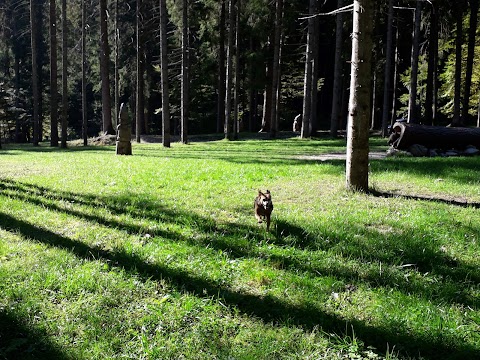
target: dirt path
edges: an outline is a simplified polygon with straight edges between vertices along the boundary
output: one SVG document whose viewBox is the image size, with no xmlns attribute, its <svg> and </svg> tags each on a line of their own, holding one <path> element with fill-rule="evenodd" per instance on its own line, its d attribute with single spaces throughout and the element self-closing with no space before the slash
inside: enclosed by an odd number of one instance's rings
<svg viewBox="0 0 480 360">
<path fill-rule="evenodd" d="M 313 155 L 304 155 L 296 156 L 295 159 L 306 160 L 319 161 L 342 160 L 346 160 L 346 154 L 344 153 L 327 153 L 329 154 Z M 386 156 L 386 152 L 370 152 L 369 157 L 369 159 L 378 160 L 384 159 Z"/>
</svg>

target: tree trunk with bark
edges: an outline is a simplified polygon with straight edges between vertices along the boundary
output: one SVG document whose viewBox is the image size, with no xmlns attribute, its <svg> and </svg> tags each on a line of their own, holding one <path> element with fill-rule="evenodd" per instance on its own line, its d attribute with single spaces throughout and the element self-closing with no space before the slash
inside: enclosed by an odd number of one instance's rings
<svg viewBox="0 0 480 360">
<path fill-rule="evenodd" d="M 30 2 L 30 19 L 31 35 L 32 69 L 32 82 L 33 104 L 33 145 L 38 146 L 41 139 L 40 112 L 40 99 L 39 86 L 38 51 L 38 46 L 39 48 L 37 33 L 41 29 L 38 29 L 38 17 L 37 19 L 38 12 L 37 7 L 38 5 L 36 1 L 32 0 Z"/>
<path fill-rule="evenodd" d="M 110 79 L 109 72 L 110 50 L 108 42 L 107 10 L 107 0 L 99 0 L 100 10 L 100 69 L 102 88 L 102 108 L 103 130 L 104 134 L 115 134 L 112 123 L 111 108 Z"/>
<path fill-rule="evenodd" d="M 229 0 L 229 8 L 228 31 L 227 44 L 226 67 L 226 80 L 225 103 L 225 121 L 224 128 L 225 138 L 229 140 L 233 140 L 233 127 L 231 114 L 232 100 L 232 96 L 231 92 L 232 88 L 233 71 L 234 35 L 234 23 L 235 19 L 234 8 L 234 0 Z"/>
<path fill-rule="evenodd" d="M 184 145 L 188 143 L 188 131 L 189 109 L 189 39 L 188 10 L 188 0 L 183 0 L 182 13 L 182 62 L 181 85 L 181 141 Z"/>
<path fill-rule="evenodd" d="M 164 147 L 170 147 L 170 111 L 169 90 L 168 67 L 168 57 L 167 34 L 167 24 L 168 20 L 167 15 L 166 0 L 160 0 L 160 56 L 161 78 L 162 107 L 162 143 Z"/>
<path fill-rule="evenodd" d="M 419 123 L 417 105 L 417 90 L 418 70 L 418 66 L 420 43 L 421 10 L 422 2 L 419 0 L 417 0 L 414 19 L 414 28 L 412 49 L 411 64 L 410 86 L 408 108 L 408 123 Z"/>
<path fill-rule="evenodd" d="M 373 3 L 369 0 L 354 0 L 353 17 L 352 50 L 350 92 L 347 134 L 346 184 L 348 188 L 358 191 L 368 191 L 368 177 L 369 131 L 371 88 L 371 74 L 372 40 L 372 25 Z"/>
<path fill-rule="evenodd" d="M 50 125 L 51 129 L 50 144 L 51 147 L 58 147 L 59 136 L 58 131 L 58 78 L 57 80 L 58 72 L 58 67 L 57 60 L 58 62 L 57 49 L 57 27 L 56 4 L 55 0 L 50 0 L 49 16 L 50 24 Z"/>
<path fill-rule="evenodd" d="M 141 15 L 142 7 L 142 0 L 137 0 L 136 17 L 136 51 L 137 49 L 136 57 L 136 124 L 135 128 L 136 142 L 139 143 L 141 142 L 141 135 L 143 131 L 144 125 L 144 55 L 142 33 L 142 13 Z"/>
<path fill-rule="evenodd" d="M 335 50 L 334 73 L 332 108 L 330 124 L 330 135 L 333 137 L 337 137 L 341 113 L 341 103 L 343 87 L 343 63 L 342 59 L 343 31 L 343 13 L 339 12 L 336 16 L 336 29 Z M 337 0 L 337 8 L 342 8 L 345 0 Z"/>
<path fill-rule="evenodd" d="M 240 18 L 241 4 L 241 0 L 237 0 L 236 16 L 235 25 L 235 49 L 234 82 L 234 101 L 233 109 L 234 107 L 233 126 L 233 136 L 235 140 L 238 139 L 238 134 L 240 130 L 239 110 L 240 98 Z"/>
<path fill-rule="evenodd" d="M 388 10 L 387 29 L 386 52 L 384 79 L 383 104 L 382 113 L 382 118 L 381 131 L 383 137 L 387 136 L 388 131 L 388 127 L 390 119 L 389 112 L 391 103 L 392 85 L 392 68 L 394 56 L 393 50 L 393 21 L 394 15 L 393 4 L 394 0 L 388 0 Z"/>
<path fill-rule="evenodd" d="M 479 3 L 478 0 L 470 0 L 470 19 L 468 39 L 468 51 L 466 64 L 465 81 L 465 88 L 463 100 L 462 111 L 462 119 L 463 124 L 468 124 L 469 117 L 469 104 L 471 88 L 473 69 L 474 56 L 476 41 L 476 35 Z"/>
<path fill-rule="evenodd" d="M 413 145 L 421 145 L 429 149 L 437 149 L 446 150 L 455 149 L 462 150 L 469 146 L 473 146 L 480 148 L 480 128 L 451 127 L 431 126 L 398 122 L 393 125 L 393 133 L 389 139 L 389 143 L 396 148 L 402 150 L 408 150 Z"/>
<path fill-rule="evenodd" d="M 226 0 L 220 0 L 219 13 L 219 43 L 218 66 L 218 78 L 217 101 L 217 133 L 221 133 L 223 127 L 225 123 L 225 98 L 226 88 L 225 47 L 225 4 Z"/>
<path fill-rule="evenodd" d="M 430 28 L 428 50 L 428 63 L 427 78 L 425 102 L 425 115 L 426 121 L 430 122 L 433 126 L 435 122 L 436 112 L 437 72 L 438 44 L 438 37 L 437 22 L 438 22 L 435 5 L 433 2 L 431 5 L 430 18 Z"/>
<path fill-rule="evenodd" d="M 309 5 L 309 14 L 307 35 L 306 58 L 305 65 L 304 88 L 304 94 L 302 118 L 301 138 L 306 138 L 310 137 L 311 125 L 311 117 L 312 95 L 312 81 L 313 61 L 314 25 L 314 18 L 313 18 L 316 0 L 310 0 Z"/>
<path fill-rule="evenodd" d="M 458 0 L 455 6 L 456 12 L 456 16 L 457 24 L 456 22 L 455 53 L 455 70 L 454 93 L 454 112 L 452 121 L 451 126 L 462 126 L 461 109 L 461 91 L 462 69 L 462 55 L 463 33 L 463 6 L 464 0 Z"/>
<path fill-rule="evenodd" d="M 280 73 L 280 62 L 281 44 L 282 24 L 283 4 L 283 0 L 276 0 L 276 8 L 274 24 L 274 41 L 273 46 L 274 50 L 273 54 L 272 79 L 272 106 L 271 119 L 270 138 L 276 138 L 278 133 L 278 127 L 279 127 L 277 114 L 278 114 L 279 105 Z"/>
<path fill-rule="evenodd" d="M 68 78 L 67 80 L 68 74 L 67 70 L 68 64 L 68 55 L 67 46 L 68 41 L 67 24 L 67 13 L 66 0 L 62 0 L 62 109 L 61 132 L 61 147 L 66 149 L 67 145 L 67 131 L 68 123 L 67 119 L 68 109 Z"/>
<path fill-rule="evenodd" d="M 87 26 L 86 19 L 87 21 L 86 6 L 86 0 L 82 0 L 82 130 L 83 142 L 84 146 L 88 146 L 88 128 L 87 105 L 87 73 L 86 44 L 86 38 Z"/>
</svg>

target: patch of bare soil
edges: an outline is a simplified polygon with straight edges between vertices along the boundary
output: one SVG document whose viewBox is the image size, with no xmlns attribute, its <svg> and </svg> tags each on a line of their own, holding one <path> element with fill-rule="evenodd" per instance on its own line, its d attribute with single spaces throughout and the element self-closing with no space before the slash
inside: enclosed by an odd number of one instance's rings
<svg viewBox="0 0 480 360">
<path fill-rule="evenodd" d="M 300 155 L 295 157 L 295 159 L 304 160 L 320 161 L 341 160 L 346 160 L 346 154 L 344 153 L 326 153 L 328 154 L 314 155 Z M 369 157 L 371 159 L 378 160 L 386 158 L 387 155 L 386 152 L 370 152 Z"/>
</svg>

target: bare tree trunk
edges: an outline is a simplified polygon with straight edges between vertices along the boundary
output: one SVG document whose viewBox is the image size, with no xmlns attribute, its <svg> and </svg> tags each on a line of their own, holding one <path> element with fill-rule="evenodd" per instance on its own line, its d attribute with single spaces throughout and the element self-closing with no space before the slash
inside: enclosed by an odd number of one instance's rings
<svg viewBox="0 0 480 360">
<path fill-rule="evenodd" d="M 369 132 L 368 128 L 370 116 L 371 76 L 372 34 L 372 11 L 373 2 L 369 0 L 354 0 L 353 19 L 352 48 L 350 93 L 348 123 L 346 171 L 346 183 L 348 188 L 359 191 L 368 191 L 368 176 Z"/>
<path fill-rule="evenodd" d="M 30 15 L 31 37 L 32 65 L 32 82 L 33 104 L 33 145 L 38 146 L 41 138 L 40 119 L 39 109 L 40 103 L 39 84 L 38 63 L 38 42 L 37 31 L 41 30 L 36 28 L 38 23 L 37 14 L 38 14 L 36 1 L 32 0 L 30 2 Z"/>
<path fill-rule="evenodd" d="M 343 32 L 343 13 L 339 12 L 336 16 L 336 32 L 335 51 L 334 74 L 333 94 L 331 118 L 330 131 L 330 135 L 333 137 L 337 137 L 341 113 L 341 101 L 343 88 L 342 84 L 343 70 L 342 54 Z M 343 0 L 337 0 L 337 8 L 343 7 Z"/>
<path fill-rule="evenodd" d="M 86 21 L 87 17 L 86 12 L 86 0 L 82 0 L 82 127 L 83 143 L 86 147 L 88 143 L 88 129 L 87 106 L 87 85 L 86 70 L 87 72 L 86 63 L 86 36 L 87 26 Z"/>
<path fill-rule="evenodd" d="M 393 20 L 394 16 L 393 5 L 393 0 L 388 0 L 388 9 L 387 32 L 386 57 L 384 79 L 383 105 L 382 112 L 382 120 L 381 131 L 383 137 L 387 136 L 388 132 L 389 115 L 389 111 L 391 102 L 392 86 L 392 66 L 394 54 L 393 51 Z"/>
<path fill-rule="evenodd" d="M 114 126 L 114 130 L 118 124 L 119 114 L 120 101 L 119 86 L 120 79 L 119 78 L 119 51 L 120 47 L 119 40 L 120 32 L 119 34 L 118 21 L 119 15 L 118 8 L 118 0 L 115 0 L 115 15 L 114 24 L 115 22 L 114 29 L 115 33 L 114 34 L 114 47 L 115 51 L 114 62 L 114 107 L 115 107 L 113 120 Z"/>
<path fill-rule="evenodd" d="M 239 107 L 240 85 L 240 48 L 239 44 L 240 38 L 240 18 L 241 4 L 241 0 L 237 0 L 236 16 L 235 25 L 235 46 L 234 85 L 234 101 L 233 134 L 233 138 L 238 140 L 238 134 L 240 130 L 239 117 Z"/>
<path fill-rule="evenodd" d="M 136 142 L 139 143 L 141 142 L 141 136 L 144 126 L 144 55 L 143 46 L 141 18 L 142 4 L 142 0 L 137 0 L 136 9 L 136 48 L 137 52 L 136 57 L 136 126 L 135 128 Z"/>
<path fill-rule="evenodd" d="M 396 116 L 397 98 L 396 99 L 397 94 L 398 62 L 399 61 L 398 56 L 398 48 L 399 30 L 397 25 L 395 47 L 394 65 L 393 76 L 393 85 L 392 102 L 392 106 L 390 116 L 390 124 L 392 127 L 396 120 Z"/>
<path fill-rule="evenodd" d="M 103 130 L 104 134 L 115 134 L 112 123 L 111 108 L 110 79 L 109 72 L 110 50 L 108 42 L 107 12 L 107 0 L 100 0 L 100 44 L 101 42 L 100 51 L 100 68 L 102 88 L 102 108 Z"/>
<path fill-rule="evenodd" d="M 217 133 L 220 133 L 225 123 L 225 94 L 226 92 L 225 55 L 225 4 L 226 0 L 220 0 L 219 13 L 219 45 L 218 68 L 218 79 L 217 102 Z"/>
<path fill-rule="evenodd" d="M 58 72 L 58 67 L 57 63 L 58 59 L 57 52 L 57 33 L 56 31 L 57 27 L 56 4 L 55 0 L 50 0 L 50 40 L 50 125 L 51 129 L 50 144 L 51 147 L 58 147 L 59 134 L 58 133 L 58 78 L 57 80 Z"/>
<path fill-rule="evenodd" d="M 319 20 L 317 16 L 313 19 L 314 21 L 312 47 L 312 83 L 311 104 L 310 129 L 309 131 L 310 135 L 314 134 L 318 129 L 318 76 L 320 59 L 319 58 Z M 317 12 L 317 2 L 315 2 L 314 14 Z"/>
<path fill-rule="evenodd" d="M 428 61 L 427 82 L 426 86 L 425 109 L 425 116 L 426 120 L 433 125 L 435 122 L 434 109 L 436 106 L 434 103 L 434 96 L 436 77 L 436 68 L 438 53 L 438 42 L 437 19 L 436 10 L 435 8 L 436 4 L 430 4 L 431 8 L 430 29 L 429 39 L 428 54 Z"/>
<path fill-rule="evenodd" d="M 274 45 L 273 43 L 274 53 L 272 67 L 272 108 L 271 119 L 270 138 L 276 138 L 278 133 L 278 129 L 279 125 L 277 116 L 279 107 L 280 69 L 281 36 L 282 32 L 282 24 L 283 4 L 283 0 L 276 0 L 276 8 L 274 24 Z"/>
<path fill-rule="evenodd" d="M 232 94 L 231 96 L 232 83 L 233 73 L 232 75 L 233 60 L 233 56 L 234 48 L 233 50 L 234 40 L 234 22 L 235 18 L 234 9 L 234 0 L 229 0 L 229 10 L 228 31 L 227 48 L 226 71 L 226 82 L 225 105 L 225 126 L 224 131 L 226 139 L 233 140 L 233 129 L 231 115 L 231 110 Z"/>
<path fill-rule="evenodd" d="M 170 147 L 170 113 L 169 90 L 168 67 L 168 58 L 167 35 L 167 15 L 166 0 L 160 0 L 160 51 L 161 81 L 162 103 L 162 143 L 164 147 Z"/>
<path fill-rule="evenodd" d="M 421 10 L 421 1 L 417 0 L 414 19 L 414 26 L 413 41 L 412 50 L 411 65 L 410 88 L 409 94 L 408 117 L 408 123 L 419 123 L 417 105 L 417 91 L 418 69 L 418 65 L 420 38 Z"/>
<path fill-rule="evenodd" d="M 314 20 L 313 18 L 315 6 L 315 0 L 310 0 L 309 5 L 308 33 L 307 34 L 306 59 L 305 64 L 304 91 L 303 110 L 302 119 L 301 138 L 306 138 L 310 137 L 311 123 L 312 88 L 313 55 L 314 26 Z"/>
<path fill-rule="evenodd" d="M 181 79 L 182 79 L 181 88 L 181 142 L 186 145 L 188 141 L 188 131 L 189 109 L 189 36 L 188 13 L 188 0 L 183 0 L 182 17 L 182 70 Z"/>
<path fill-rule="evenodd" d="M 470 19 L 468 41 L 468 52 L 466 66 L 465 84 L 465 88 L 462 109 L 463 114 L 462 115 L 463 125 L 468 124 L 469 114 L 469 104 L 471 88 L 473 69 L 476 35 L 479 3 L 478 0 L 470 0 Z"/>
<path fill-rule="evenodd" d="M 62 117 L 61 124 L 61 147 L 66 149 L 67 145 L 67 129 L 68 123 L 67 119 L 68 109 L 68 87 L 67 78 L 68 74 L 67 69 L 68 63 L 67 50 L 67 41 L 68 37 L 67 30 L 67 13 L 66 0 L 62 0 Z"/>
<path fill-rule="evenodd" d="M 272 97 L 272 89 L 273 79 L 272 81 L 273 72 L 272 63 L 267 60 L 265 72 L 266 76 L 266 80 L 263 98 L 263 102 L 262 121 L 260 132 L 269 132 L 271 127 Z M 268 44 L 269 50 L 270 53 L 270 46 Z"/>
<path fill-rule="evenodd" d="M 456 33 L 455 44 L 456 48 L 455 71 L 454 98 L 454 112 L 452 121 L 451 126 L 463 126 L 461 115 L 461 88 L 462 66 L 462 55 L 463 33 L 463 0 L 458 0 L 455 6 L 456 10 L 456 18 L 457 22 L 456 27 Z"/>
</svg>

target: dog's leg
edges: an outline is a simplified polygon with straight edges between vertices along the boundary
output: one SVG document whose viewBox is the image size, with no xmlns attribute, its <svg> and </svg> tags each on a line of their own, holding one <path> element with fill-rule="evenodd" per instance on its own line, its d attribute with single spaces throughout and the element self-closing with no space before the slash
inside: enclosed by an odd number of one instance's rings
<svg viewBox="0 0 480 360">
<path fill-rule="evenodd" d="M 270 223 L 270 215 L 266 215 L 266 219 L 267 231 L 269 231 Z"/>
<path fill-rule="evenodd" d="M 255 211 L 255 216 L 259 224 L 262 223 L 262 217 L 257 213 L 259 212 Z"/>
</svg>

